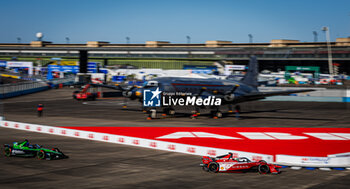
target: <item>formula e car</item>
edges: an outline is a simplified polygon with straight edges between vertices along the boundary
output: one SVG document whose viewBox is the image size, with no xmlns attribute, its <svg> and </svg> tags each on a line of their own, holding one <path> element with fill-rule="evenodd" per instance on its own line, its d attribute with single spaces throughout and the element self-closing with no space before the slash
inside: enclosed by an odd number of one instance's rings
<svg viewBox="0 0 350 189">
<path fill-rule="evenodd" d="M 10 156 L 29 157 L 36 157 L 41 160 L 47 159 L 45 160 L 64 159 L 69 157 L 67 156 L 61 152 L 58 148 L 53 148 L 52 150 L 44 148 L 40 145 L 36 144 L 33 145 L 29 144 L 28 140 L 23 141 L 25 142 L 13 142 L 13 146 L 6 144 L 4 146 L 4 152 L 5 156 L 10 157 Z"/>
<path fill-rule="evenodd" d="M 242 157 L 234 158 L 232 153 L 229 153 L 224 155 L 215 157 L 203 156 L 202 158 L 202 162 L 200 165 L 203 169 L 204 171 L 209 172 L 217 173 L 218 172 L 240 172 L 257 171 L 261 174 L 279 174 L 280 172 L 279 168 L 281 168 L 281 166 L 270 164 L 263 160 L 256 162 L 251 161 L 247 158 L 246 157 Z"/>
</svg>

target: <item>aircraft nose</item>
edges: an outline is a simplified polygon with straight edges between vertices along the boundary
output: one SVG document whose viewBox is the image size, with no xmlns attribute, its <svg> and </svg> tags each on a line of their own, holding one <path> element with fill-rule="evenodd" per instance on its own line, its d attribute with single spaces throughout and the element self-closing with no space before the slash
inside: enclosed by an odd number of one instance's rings
<svg viewBox="0 0 350 189">
<path fill-rule="evenodd" d="M 138 89 L 135 93 L 136 96 L 138 97 L 142 96 L 142 92 L 139 90 Z"/>
<path fill-rule="evenodd" d="M 142 90 L 138 89 L 139 90 L 132 89 L 134 90 L 123 91 L 123 96 L 129 98 L 134 99 L 142 96 Z"/>
</svg>

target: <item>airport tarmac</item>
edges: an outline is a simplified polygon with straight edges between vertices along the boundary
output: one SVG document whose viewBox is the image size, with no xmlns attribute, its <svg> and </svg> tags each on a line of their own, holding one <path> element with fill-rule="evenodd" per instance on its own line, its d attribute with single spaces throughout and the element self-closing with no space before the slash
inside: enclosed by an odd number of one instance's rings
<svg viewBox="0 0 350 189">
<path fill-rule="evenodd" d="M 208 115 L 202 115 L 194 120 L 190 119 L 188 114 L 180 114 L 175 117 L 170 117 L 150 120 L 146 120 L 147 115 L 141 111 L 141 103 L 134 101 L 129 101 L 127 110 L 122 108 L 124 100 L 122 97 L 118 98 L 110 98 L 85 102 L 73 100 L 72 93 L 75 89 L 64 88 L 62 89 L 54 89 L 34 94 L 3 100 L 4 104 L 3 110 L 6 120 L 17 121 L 55 126 L 165 126 L 204 127 L 208 126 L 239 127 L 349 127 L 350 123 L 350 103 L 322 102 L 294 102 L 254 101 L 241 104 L 242 113 L 240 114 L 241 119 L 237 120 L 234 114 L 230 114 L 226 117 L 219 119 L 213 119 Z M 44 110 L 43 117 L 37 118 L 36 107 L 39 103 L 44 104 Z"/>
<path fill-rule="evenodd" d="M 199 156 L 141 148 L 123 145 L 86 140 L 17 130 L 4 128 L 0 128 L 0 143 L 3 144 L 26 139 L 33 143 L 37 143 L 48 148 L 57 147 L 70 157 L 69 159 L 48 161 L 31 158 L 10 157 L 0 156 L 0 188 L 18 188 L 22 187 L 29 188 L 139 188 L 277 188 L 348 188 L 350 181 L 350 170 L 342 171 L 334 170 L 328 171 L 300 169 L 302 170 L 293 170 L 289 168 L 284 168 L 282 173 L 278 175 L 261 175 L 255 172 L 241 173 L 219 173 L 215 174 L 202 171 L 199 166 L 200 160 Z"/>
</svg>

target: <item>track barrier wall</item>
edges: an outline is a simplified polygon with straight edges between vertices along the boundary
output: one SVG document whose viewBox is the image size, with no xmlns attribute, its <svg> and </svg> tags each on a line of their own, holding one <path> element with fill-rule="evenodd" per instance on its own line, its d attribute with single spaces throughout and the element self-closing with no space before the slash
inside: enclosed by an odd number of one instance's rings
<svg viewBox="0 0 350 189">
<path fill-rule="evenodd" d="M 210 148 L 201 146 L 183 144 L 170 142 L 166 142 L 157 140 L 153 140 L 135 137 L 116 135 L 104 133 L 85 131 L 80 130 L 76 129 L 69 129 L 60 127 L 56 127 L 41 125 L 9 121 L 1 121 L 1 127 L 23 130 L 42 133 L 58 135 L 72 137 L 97 141 L 114 143 L 134 146 L 155 149 L 183 153 L 187 154 L 205 156 L 203 155 L 211 156 L 215 156 L 225 154 L 229 152 L 233 153 L 238 157 L 246 157 L 252 160 L 264 160 L 268 162 L 273 162 L 273 156 L 264 154 L 244 152 L 225 149 Z"/>
<path fill-rule="evenodd" d="M 0 99 L 8 98 L 33 93 L 41 91 L 48 90 L 49 88 L 49 87 L 46 83 L 42 82 L 20 82 L 20 83 L 0 85 Z"/>
<path fill-rule="evenodd" d="M 143 138 L 97 132 L 82 130 L 69 128 L 33 124 L 10 121 L 6 121 L 2 120 L 0 125 L 1 127 L 22 130 L 41 133 L 51 134 L 90 140 L 113 143 L 160 150 L 203 156 L 216 156 L 232 152 L 235 157 L 246 157 L 254 161 L 264 160 L 270 163 L 274 163 L 287 166 L 298 167 L 328 169 L 328 168 L 339 169 L 350 169 L 350 153 L 334 154 L 324 157 L 299 156 L 276 154 L 278 155 L 273 155 L 240 151 L 229 149 L 225 149 L 202 146 L 172 142 L 148 139 Z"/>
<path fill-rule="evenodd" d="M 290 87 L 259 87 L 259 90 L 264 92 L 269 91 L 291 90 L 306 89 L 313 89 L 316 91 L 309 92 L 292 94 L 287 96 L 278 96 L 268 97 L 263 101 L 299 101 L 320 102 L 350 102 L 350 89 L 330 89 L 322 88 Z"/>
</svg>

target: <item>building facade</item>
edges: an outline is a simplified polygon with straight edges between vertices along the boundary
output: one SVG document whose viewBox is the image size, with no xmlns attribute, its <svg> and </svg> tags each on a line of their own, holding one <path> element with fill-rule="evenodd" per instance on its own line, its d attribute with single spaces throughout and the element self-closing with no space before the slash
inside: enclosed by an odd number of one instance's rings
<svg viewBox="0 0 350 189">
<path fill-rule="evenodd" d="M 80 51 L 88 51 L 89 60 L 102 61 L 107 64 L 129 64 L 141 67 L 161 67 L 166 69 L 181 68 L 183 64 L 198 64 L 208 65 L 217 62 L 224 64 L 247 64 L 250 56 L 255 55 L 259 59 L 260 70 L 266 69 L 271 71 L 284 70 L 284 66 L 316 66 L 320 67 L 322 73 L 328 73 L 328 51 L 326 42 L 301 42 L 297 40 L 271 40 L 270 43 L 233 43 L 229 41 L 208 41 L 202 44 L 174 44 L 164 41 L 148 41 L 144 44 L 111 44 L 108 42 L 90 41 L 85 44 L 55 44 L 50 42 L 40 41 L 33 41 L 30 43 L 0 43 L 0 58 L 5 60 L 14 57 L 22 59 L 31 58 L 43 58 L 60 57 L 64 59 L 78 59 Z M 350 38 L 337 38 L 335 42 L 331 42 L 332 61 L 338 73 L 345 73 L 350 74 Z M 152 65 L 152 62 L 163 62 L 159 64 Z"/>
</svg>

